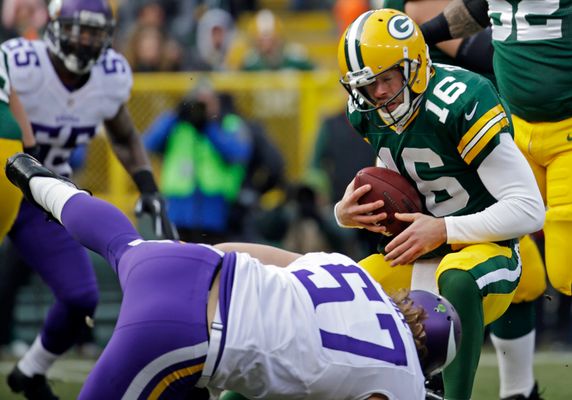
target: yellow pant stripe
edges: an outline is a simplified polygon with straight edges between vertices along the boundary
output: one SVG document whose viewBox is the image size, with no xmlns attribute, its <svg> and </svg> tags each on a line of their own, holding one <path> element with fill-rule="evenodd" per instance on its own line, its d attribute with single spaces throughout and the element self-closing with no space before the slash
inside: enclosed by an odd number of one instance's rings
<svg viewBox="0 0 572 400">
<path fill-rule="evenodd" d="M 194 374 L 203 370 L 204 363 L 190 367 L 185 368 L 175 371 L 167 376 L 159 382 L 155 388 L 151 393 L 148 398 L 150 400 L 155 400 L 159 399 L 163 392 L 167 389 L 169 385 L 178 380 Z"/>
</svg>

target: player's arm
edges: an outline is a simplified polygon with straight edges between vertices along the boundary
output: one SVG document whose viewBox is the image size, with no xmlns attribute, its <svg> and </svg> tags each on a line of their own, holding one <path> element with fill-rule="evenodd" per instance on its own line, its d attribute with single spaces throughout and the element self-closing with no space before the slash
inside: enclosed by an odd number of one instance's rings
<svg viewBox="0 0 572 400">
<path fill-rule="evenodd" d="M 251 243 L 229 242 L 227 243 L 221 243 L 214 246 L 216 248 L 224 252 L 233 252 L 231 251 L 247 253 L 258 259 L 264 264 L 268 264 L 285 267 L 303 255 L 271 246 Z"/>
<path fill-rule="evenodd" d="M 35 138 L 30 124 L 26 114 L 23 106 L 18 96 L 13 89 L 10 93 L 9 102 L 11 111 L 20 128 L 22 135 L 22 142 L 25 150 L 34 148 L 36 144 Z"/>
<path fill-rule="evenodd" d="M 431 45 L 456 38 L 463 38 L 475 34 L 490 25 L 490 20 L 488 16 L 488 7 L 487 0 L 453 0 L 443 11 L 443 12 L 420 27 L 427 44 Z"/>
<path fill-rule="evenodd" d="M 131 176 L 141 195 L 137 203 L 135 211 L 138 216 L 145 213 L 150 215 L 152 219 L 156 236 L 171 239 L 178 239 L 178 233 L 167 217 L 165 202 L 160 193 L 152 173 L 150 163 L 139 135 L 136 130 L 129 113 L 123 103 L 113 118 L 105 121 L 105 126 L 113 151 L 126 170 Z"/>
<path fill-rule="evenodd" d="M 453 216 L 445 217 L 448 243 L 466 243 L 503 240 L 515 238 L 540 230 L 544 222 L 545 210 L 541 196 L 532 172 L 526 160 L 508 133 L 502 133 L 499 143 L 481 163 L 477 171 L 484 185 L 497 202 L 481 212 L 464 216 Z"/>
</svg>

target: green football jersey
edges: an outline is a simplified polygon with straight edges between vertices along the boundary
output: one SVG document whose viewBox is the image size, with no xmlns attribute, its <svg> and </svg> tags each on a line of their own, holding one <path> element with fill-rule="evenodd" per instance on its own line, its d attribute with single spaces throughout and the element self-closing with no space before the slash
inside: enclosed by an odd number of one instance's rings
<svg viewBox="0 0 572 400">
<path fill-rule="evenodd" d="M 494 67 L 499 90 L 508 103 L 512 113 L 530 122 L 557 121 L 572 117 L 572 74 L 570 70 L 572 63 L 572 0 L 489 0 L 489 13 L 493 26 Z"/>
<path fill-rule="evenodd" d="M 483 184 L 477 173 L 477 168 L 483 160 L 499 143 L 500 132 L 512 133 L 512 125 L 499 96 L 491 82 L 480 75 L 454 66 L 435 65 L 435 70 L 417 112 L 399 134 L 396 129 L 384 127 L 380 116 L 377 111 L 362 113 L 352 108 L 352 103 L 348 102 L 348 116 L 352 125 L 373 147 L 386 166 L 399 172 L 416 186 L 422 197 L 427 211 L 434 216 L 465 215 L 482 211 L 496 201 Z"/>
<path fill-rule="evenodd" d="M 7 59 L 6 54 L 0 50 L 0 102 L 9 103 L 10 88 L 10 84 L 9 80 Z"/>
<path fill-rule="evenodd" d="M 10 109 L 9 103 L 10 91 L 10 85 L 7 60 L 5 53 L 0 50 L 0 138 L 19 140 L 21 139 L 21 133 L 20 128 L 13 115 Z"/>
</svg>

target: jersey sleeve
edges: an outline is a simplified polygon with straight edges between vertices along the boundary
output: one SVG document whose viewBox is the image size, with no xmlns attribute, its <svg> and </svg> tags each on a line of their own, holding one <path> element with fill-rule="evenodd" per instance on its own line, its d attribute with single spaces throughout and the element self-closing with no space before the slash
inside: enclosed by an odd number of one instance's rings
<svg viewBox="0 0 572 400">
<path fill-rule="evenodd" d="M 2 51 L 6 54 L 7 63 L 10 74 L 11 87 L 20 94 L 32 92 L 38 89 L 42 83 L 42 74 L 36 72 L 43 67 L 42 65 L 42 58 L 38 53 L 38 49 L 34 42 L 23 38 L 15 38 L 4 42 L 1 46 Z"/>
<path fill-rule="evenodd" d="M 354 106 L 354 100 L 348 95 L 348 101 L 346 110 L 346 114 L 350 124 L 359 135 L 363 137 L 365 141 L 369 142 L 366 135 L 365 122 L 365 114 L 357 110 Z"/>
<path fill-rule="evenodd" d="M 503 104 L 497 91 L 489 80 L 477 74 L 465 70 L 459 69 L 437 83 L 430 99 L 438 110 L 448 110 L 444 126 L 445 130 L 455 145 L 458 153 L 465 163 L 476 168 L 499 143 L 500 134 L 505 132 L 513 134 L 509 111 Z"/>
<path fill-rule="evenodd" d="M 131 69 L 127 61 L 123 56 L 112 49 L 108 49 L 98 64 L 104 79 L 103 80 L 104 91 L 105 95 L 108 100 L 110 109 L 106 119 L 110 118 L 116 115 L 120 107 L 129 99 L 133 83 L 133 78 Z"/>
<path fill-rule="evenodd" d="M 8 70 L 7 58 L 6 54 L 0 49 L 0 101 L 9 104 L 10 90 L 10 83 Z"/>
</svg>

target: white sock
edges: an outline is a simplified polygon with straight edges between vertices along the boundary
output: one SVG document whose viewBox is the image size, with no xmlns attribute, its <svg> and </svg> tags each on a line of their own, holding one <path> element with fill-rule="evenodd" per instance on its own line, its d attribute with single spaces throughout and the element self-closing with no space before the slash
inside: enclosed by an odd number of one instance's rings
<svg viewBox="0 0 572 400">
<path fill-rule="evenodd" d="M 45 375 L 47 371 L 58 357 L 59 356 L 46 350 L 41 343 L 41 337 L 37 336 L 31 347 L 21 360 L 17 364 L 22 373 L 28 377 L 32 377 L 36 374 Z"/>
<path fill-rule="evenodd" d="M 47 177 L 32 177 L 29 184 L 32 195 L 35 201 L 42 206 L 45 210 L 49 212 L 61 223 L 61 213 L 66 202 L 73 196 L 79 193 L 86 193 L 85 191 L 81 191 L 67 183 L 55 178 Z"/>
<path fill-rule="evenodd" d="M 502 339 L 491 334 L 491 339 L 496 351 L 497 358 L 499 366 L 500 382 L 500 397 L 503 398 L 518 394 L 522 394 L 528 397 L 532 391 L 534 386 L 534 374 L 533 370 L 535 339 L 535 329 L 521 337 L 514 339 Z"/>
</svg>

